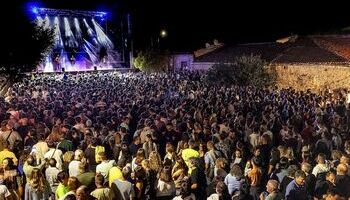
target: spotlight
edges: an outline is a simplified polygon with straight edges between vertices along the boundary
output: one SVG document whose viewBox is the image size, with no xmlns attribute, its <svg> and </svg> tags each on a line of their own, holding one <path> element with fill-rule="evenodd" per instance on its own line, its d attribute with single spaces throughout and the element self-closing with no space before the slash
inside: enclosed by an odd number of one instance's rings
<svg viewBox="0 0 350 200">
<path fill-rule="evenodd" d="M 32 11 L 34 14 L 38 14 L 39 12 L 37 7 L 33 7 L 32 10 Z"/>
</svg>

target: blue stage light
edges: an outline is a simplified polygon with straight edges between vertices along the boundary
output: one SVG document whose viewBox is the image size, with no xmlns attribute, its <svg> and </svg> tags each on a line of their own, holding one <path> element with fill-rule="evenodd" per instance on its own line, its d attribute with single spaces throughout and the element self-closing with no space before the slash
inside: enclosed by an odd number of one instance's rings
<svg viewBox="0 0 350 200">
<path fill-rule="evenodd" d="M 39 13 L 38 8 L 39 7 L 34 7 L 33 6 L 32 11 L 34 14 L 38 14 Z"/>
</svg>

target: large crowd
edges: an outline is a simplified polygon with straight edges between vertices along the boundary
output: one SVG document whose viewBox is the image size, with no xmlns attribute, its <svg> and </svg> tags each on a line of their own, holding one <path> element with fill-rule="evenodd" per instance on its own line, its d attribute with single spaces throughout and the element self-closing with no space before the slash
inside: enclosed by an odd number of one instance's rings
<svg viewBox="0 0 350 200">
<path fill-rule="evenodd" d="M 309 91 L 299 92 L 292 89 L 260 88 L 215 84 L 206 82 L 203 74 L 190 72 L 145 75 L 137 73 L 94 72 L 73 74 L 34 74 L 9 88 L 5 96 L 0 98 L 0 199 L 50 200 L 88 200 L 92 199 L 141 200 L 159 199 L 190 200 L 220 200 L 243 199 L 265 200 L 350 199 L 350 105 L 344 91 L 315 94 Z"/>
</svg>

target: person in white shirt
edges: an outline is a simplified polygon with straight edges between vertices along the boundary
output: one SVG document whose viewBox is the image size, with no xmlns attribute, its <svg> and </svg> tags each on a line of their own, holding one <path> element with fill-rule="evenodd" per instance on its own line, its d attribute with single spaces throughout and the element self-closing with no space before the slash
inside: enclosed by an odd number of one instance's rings
<svg viewBox="0 0 350 200">
<path fill-rule="evenodd" d="M 327 172 L 329 171 L 329 167 L 326 163 L 326 157 L 323 153 L 319 153 L 321 154 L 318 154 L 317 159 L 318 164 L 313 168 L 312 173 L 316 178 L 318 174 L 322 173 Z"/>
<path fill-rule="evenodd" d="M 54 158 L 56 161 L 57 162 L 56 167 L 60 170 L 62 170 L 63 161 L 62 160 L 63 153 L 62 152 L 60 149 L 56 148 L 56 145 L 52 142 L 48 142 L 48 144 L 49 148 L 50 148 L 48 152 L 44 154 L 44 158 L 48 160 L 52 158 Z"/>
<path fill-rule="evenodd" d="M 108 160 L 106 156 L 105 152 L 100 152 L 99 154 L 102 160 L 102 162 L 98 165 L 97 165 L 96 169 L 96 173 L 99 173 L 103 175 L 106 180 L 108 179 L 108 174 L 110 169 L 115 165 L 116 165 L 115 160 Z"/>
<path fill-rule="evenodd" d="M 83 158 L 84 157 L 83 152 L 83 151 L 79 149 L 75 151 L 74 160 L 70 162 L 68 167 L 69 171 L 70 178 L 71 177 L 77 177 L 80 173 L 81 175 L 79 168 L 79 164 L 80 166 L 81 161 Z"/>
<path fill-rule="evenodd" d="M 171 177 L 171 170 L 169 166 L 165 166 L 162 170 L 157 184 L 157 192 L 156 196 L 159 198 L 171 197 L 175 195 L 175 184 Z"/>
<path fill-rule="evenodd" d="M 60 171 L 56 166 L 57 161 L 53 158 L 52 158 L 47 162 L 49 163 L 49 167 L 45 170 L 45 177 L 49 184 L 52 192 L 54 197 L 54 195 L 56 192 L 57 187 L 59 184 L 59 180 L 58 182 L 57 176 Z"/>
<path fill-rule="evenodd" d="M 259 145 L 260 139 L 259 129 L 258 128 L 254 128 L 256 129 L 249 135 L 249 141 L 253 148 L 254 148 Z"/>
<path fill-rule="evenodd" d="M 4 183 L 4 177 L 1 173 L 0 176 L 0 200 L 6 200 L 10 199 L 11 194 L 7 187 Z"/>
</svg>

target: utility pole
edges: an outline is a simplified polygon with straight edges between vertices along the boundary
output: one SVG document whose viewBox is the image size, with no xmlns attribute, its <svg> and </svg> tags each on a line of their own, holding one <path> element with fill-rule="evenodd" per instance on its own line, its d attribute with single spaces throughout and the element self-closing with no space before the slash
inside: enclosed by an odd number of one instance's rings
<svg viewBox="0 0 350 200">
<path fill-rule="evenodd" d="M 129 14 L 127 14 L 128 28 L 128 37 L 130 41 L 130 50 L 129 54 L 130 64 L 130 69 L 133 69 L 134 68 L 133 61 L 134 57 L 133 59 L 133 43 L 132 34 L 132 30 L 131 15 Z"/>
</svg>

